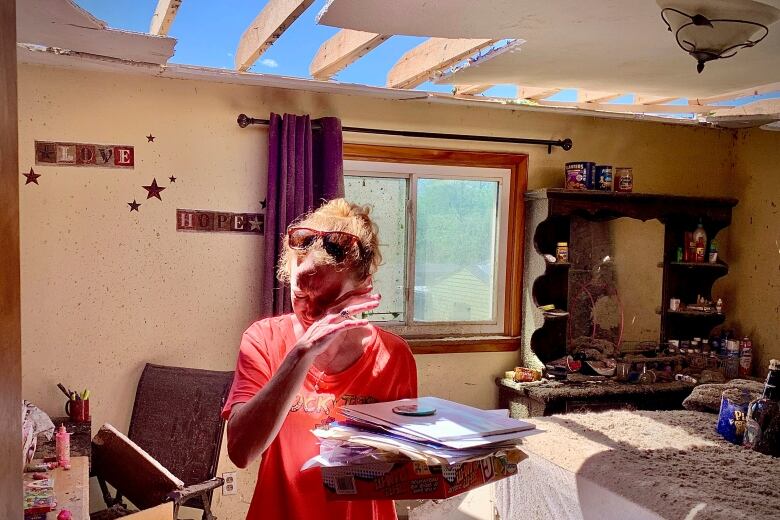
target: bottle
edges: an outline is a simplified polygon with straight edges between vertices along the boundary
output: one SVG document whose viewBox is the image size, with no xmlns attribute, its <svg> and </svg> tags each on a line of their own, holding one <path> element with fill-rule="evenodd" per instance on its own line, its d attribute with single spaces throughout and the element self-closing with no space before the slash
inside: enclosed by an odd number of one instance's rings
<svg viewBox="0 0 780 520">
<path fill-rule="evenodd" d="M 743 445 L 763 453 L 777 457 L 780 456 L 780 403 L 780 360 L 772 359 L 769 365 L 769 369 L 762 397 L 753 401 L 748 405 L 747 414 L 747 422 Z"/>
<path fill-rule="evenodd" d="M 751 372 L 752 362 L 752 341 L 746 336 L 740 341 L 740 348 L 739 377 L 743 378 L 749 376 Z"/>
<path fill-rule="evenodd" d="M 718 243 L 714 238 L 711 242 L 709 252 L 709 263 L 717 263 L 718 255 Z"/>
<path fill-rule="evenodd" d="M 694 262 L 705 262 L 705 257 L 707 242 L 707 234 L 703 226 L 701 218 L 698 225 L 696 229 L 693 233 L 693 241 L 695 245 L 695 255 Z"/>
<path fill-rule="evenodd" d="M 57 461 L 61 467 L 70 467 L 70 436 L 71 434 L 66 431 L 64 424 L 61 424 L 55 436 Z"/>
</svg>

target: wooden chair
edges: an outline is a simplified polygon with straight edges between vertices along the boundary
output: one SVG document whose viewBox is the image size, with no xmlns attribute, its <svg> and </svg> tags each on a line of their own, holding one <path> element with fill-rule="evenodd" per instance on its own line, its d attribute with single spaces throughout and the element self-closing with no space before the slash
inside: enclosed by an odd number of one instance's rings
<svg viewBox="0 0 780 520">
<path fill-rule="evenodd" d="M 216 475 L 224 426 L 220 413 L 232 383 L 233 373 L 146 364 L 138 384 L 128 434 L 129 439 L 184 485 L 173 488 L 165 497 L 154 493 L 158 488 L 143 489 L 143 480 L 128 474 L 124 479 L 122 474 L 127 468 L 120 467 L 121 457 L 114 447 L 117 443 L 93 443 L 93 475 L 97 477 L 107 507 L 123 506 L 123 496 L 142 510 L 166 501 L 173 502 L 174 518 L 178 518 L 178 511 L 181 506 L 191 507 L 203 510 L 202 520 L 215 520 L 210 506 L 213 490 L 222 486 L 224 480 Z M 118 490 L 113 497 L 107 487 L 107 482 Z"/>
</svg>

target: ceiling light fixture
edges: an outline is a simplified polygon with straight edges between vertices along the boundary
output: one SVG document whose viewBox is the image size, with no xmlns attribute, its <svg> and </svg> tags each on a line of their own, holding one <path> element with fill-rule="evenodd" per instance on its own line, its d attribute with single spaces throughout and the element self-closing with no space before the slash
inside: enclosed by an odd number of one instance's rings
<svg viewBox="0 0 780 520">
<path fill-rule="evenodd" d="M 754 46 L 767 37 L 769 31 L 768 27 L 780 17 L 780 9 L 752 0 L 718 0 L 705 2 L 694 0 L 657 0 L 661 9 L 661 17 L 670 32 L 674 33 L 678 46 L 692 56 L 697 62 L 697 72 L 702 73 L 706 62 L 717 59 L 731 58 L 741 49 Z"/>
</svg>

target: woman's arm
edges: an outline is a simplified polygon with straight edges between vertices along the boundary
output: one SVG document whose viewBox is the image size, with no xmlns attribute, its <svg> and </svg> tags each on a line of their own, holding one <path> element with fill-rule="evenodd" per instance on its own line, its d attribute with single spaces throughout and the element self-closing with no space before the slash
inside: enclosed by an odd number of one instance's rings
<svg viewBox="0 0 780 520">
<path fill-rule="evenodd" d="M 287 355 L 277 371 L 263 388 L 245 403 L 238 403 L 233 406 L 227 426 L 227 445 L 229 458 L 239 467 L 243 468 L 263 453 L 276 437 L 285 419 L 295 397 L 302 385 L 308 371 L 317 356 L 335 344 L 344 331 L 368 325 L 368 320 L 346 319 L 337 312 L 329 312 L 325 317 L 312 324 Z M 363 303 L 351 305 L 344 308 L 350 315 L 377 308 L 380 299 L 372 296 L 362 296 Z"/>
</svg>

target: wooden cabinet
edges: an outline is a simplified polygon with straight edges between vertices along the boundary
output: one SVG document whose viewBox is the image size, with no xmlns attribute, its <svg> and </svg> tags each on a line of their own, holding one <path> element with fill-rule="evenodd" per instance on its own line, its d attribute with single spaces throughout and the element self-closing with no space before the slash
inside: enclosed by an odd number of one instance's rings
<svg viewBox="0 0 780 520">
<path fill-rule="evenodd" d="M 572 218 L 579 217 L 596 222 L 625 217 L 646 221 L 656 218 L 664 227 L 663 257 L 658 260 L 662 271 L 662 294 L 657 306 L 659 310 L 660 328 L 659 343 L 674 338 L 706 337 L 713 328 L 725 320 L 722 314 L 683 311 L 673 312 L 668 310 L 670 297 L 680 298 L 684 303 L 694 303 L 697 295 L 712 299 L 711 288 L 716 279 L 728 273 L 728 266 L 721 260 L 714 264 L 677 262 L 677 248 L 683 246 L 684 233 L 695 229 L 700 220 L 710 239 L 730 224 L 732 209 L 737 203 L 737 199 L 650 194 L 546 189 L 526 193 L 526 236 L 524 266 L 522 334 L 523 362 L 525 366 L 540 368 L 544 362 L 564 356 L 568 348 L 567 330 L 569 317 L 547 315 L 539 309 L 540 305 L 550 304 L 569 312 L 570 299 L 568 284 L 570 263 L 548 263 L 543 255 L 555 255 L 557 242 L 570 242 Z"/>
</svg>

